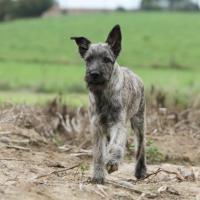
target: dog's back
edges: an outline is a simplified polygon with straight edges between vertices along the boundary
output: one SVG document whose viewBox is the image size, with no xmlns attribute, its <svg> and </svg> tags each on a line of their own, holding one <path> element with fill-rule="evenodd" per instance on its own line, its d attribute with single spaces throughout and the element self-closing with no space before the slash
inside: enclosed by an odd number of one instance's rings
<svg viewBox="0 0 200 200">
<path fill-rule="evenodd" d="M 145 100 L 144 99 L 144 85 L 140 77 L 137 75 L 132 71 L 126 67 L 119 67 L 123 77 L 123 82 L 121 86 L 121 94 L 123 98 L 123 102 L 124 108 L 127 113 L 127 120 L 128 120 L 134 115 L 137 113 L 140 107 L 141 101 Z"/>
</svg>

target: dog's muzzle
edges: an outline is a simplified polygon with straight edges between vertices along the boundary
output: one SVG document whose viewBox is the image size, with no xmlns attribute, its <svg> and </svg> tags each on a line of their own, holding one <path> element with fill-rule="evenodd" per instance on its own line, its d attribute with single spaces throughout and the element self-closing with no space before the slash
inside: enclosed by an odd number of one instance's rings
<svg viewBox="0 0 200 200">
<path fill-rule="evenodd" d="M 98 82 L 97 83 L 100 81 L 101 77 L 101 73 L 97 71 L 91 71 L 90 73 L 89 71 L 89 76 L 91 81 L 94 83 Z"/>
<path fill-rule="evenodd" d="M 99 90 L 104 88 L 106 83 L 106 79 L 103 76 L 101 72 L 94 70 L 89 72 L 88 72 L 85 77 L 85 82 L 86 80 L 89 89 L 92 90 Z"/>
</svg>

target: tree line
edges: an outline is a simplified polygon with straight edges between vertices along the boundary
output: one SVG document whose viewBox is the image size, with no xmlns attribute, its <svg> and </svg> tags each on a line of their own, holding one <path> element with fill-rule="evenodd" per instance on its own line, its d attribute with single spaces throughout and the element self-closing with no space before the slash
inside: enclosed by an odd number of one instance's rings
<svg viewBox="0 0 200 200">
<path fill-rule="evenodd" d="M 199 9 L 198 3 L 194 1 L 190 0 L 142 0 L 141 7 L 141 9 L 146 10 L 172 10 L 179 11 L 177 10 L 188 11 L 198 11 Z"/>
<path fill-rule="evenodd" d="M 17 18 L 28 17 L 35 17 L 40 16 L 54 4 L 54 0 L 0 0 L 0 21 Z M 199 7 L 197 3 L 196 4 L 194 0 L 142 0 L 141 3 L 141 10 L 170 10 L 195 11 L 199 11 Z M 124 9 L 120 8 L 119 11 L 125 11 Z"/>
<path fill-rule="evenodd" d="M 34 17 L 39 16 L 45 11 L 53 5 L 54 1 L 55 0 L 0 0 L 0 21 L 2 21 L 8 19 L 18 18 L 27 17 Z"/>
</svg>

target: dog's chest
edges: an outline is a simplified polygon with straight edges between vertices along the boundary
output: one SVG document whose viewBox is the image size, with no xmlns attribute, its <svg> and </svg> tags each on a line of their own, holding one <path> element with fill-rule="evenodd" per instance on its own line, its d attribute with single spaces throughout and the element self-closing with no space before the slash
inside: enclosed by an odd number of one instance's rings
<svg viewBox="0 0 200 200">
<path fill-rule="evenodd" d="M 99 121 L 101 124 L 105 126 L 110 125 L 119 121 L 120 119 L 120 113 L 122 109 L 121 103 L 115 98 L 108 98 L 103 96 L 100 96 L 96 97 L 96 114 L 98 115 Z"/>
</svg>

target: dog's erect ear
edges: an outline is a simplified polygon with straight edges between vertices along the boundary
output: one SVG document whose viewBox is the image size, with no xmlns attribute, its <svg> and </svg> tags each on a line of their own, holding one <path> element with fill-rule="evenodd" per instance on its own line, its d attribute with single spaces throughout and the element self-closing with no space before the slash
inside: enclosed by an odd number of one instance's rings
<svg viewBox="0 0 200 200">
<path fill-rule="evenodd" d="M 71 37 L 72 40 L 76 40 L 75 41 L 78 46 L 79 50 L 79 52 L 82 58 L 83 57 L 84 59 L 84 56 L 87 50 L 88 50 L 91 43 L 87 38 L 83 37 Z"/>
<path fill-rule="evenodd" d="M 106 43 L 109 45 L 115 56 L 115 58 L 117 58 L 121 50 L 121 43 L 122 39 L 121 30 L 119 25 L 115 25 L 109 34 L 107 38 Z"/>
</svg>

